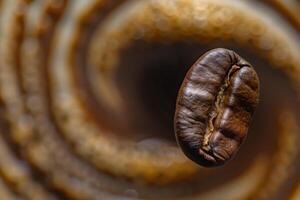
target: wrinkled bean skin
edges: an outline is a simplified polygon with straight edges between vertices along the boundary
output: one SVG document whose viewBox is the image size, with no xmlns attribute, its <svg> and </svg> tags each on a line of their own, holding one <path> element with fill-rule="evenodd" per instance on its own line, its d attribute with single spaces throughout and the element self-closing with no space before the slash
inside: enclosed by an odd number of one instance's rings
<svg viewBox="0 0 300 200">
<path fill-rule="evenodd" d="M 209 51 L 197 60 L 187 73 L 179 91 L 177 99 L 174 121 L 174 125 L 177 141 L 186 156 L 195 162 L 203 166 L 210 167 L 223 165 L 235 155 L 246 137 L 252 117 L 259 100 L 259 79 L 253 67 L 246 61 L 234 52 L 230 50 L 220 48 Z"/>
</svg>

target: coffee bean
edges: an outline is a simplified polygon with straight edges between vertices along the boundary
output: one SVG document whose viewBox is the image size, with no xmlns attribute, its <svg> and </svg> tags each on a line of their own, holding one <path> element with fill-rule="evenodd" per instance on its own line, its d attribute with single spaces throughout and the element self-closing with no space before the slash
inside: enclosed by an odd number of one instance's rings
<svg viewBox="0 0 300 200">
<path fill-rule="evenodd" d="M 224 164 L 234 156 L 240 147 L 246 136 L 250 125 L 251 119 L 259 100 L 259 79 L 253 67 L 246 61 L 233 51 L 220 48 L 209 51 L 197 60 L 187 73 L 179 91 L 177 99 L 174 123 L 177 141 L 186 156 L 200 165 L 208 167 L 217 166 Z"/>
</svg>

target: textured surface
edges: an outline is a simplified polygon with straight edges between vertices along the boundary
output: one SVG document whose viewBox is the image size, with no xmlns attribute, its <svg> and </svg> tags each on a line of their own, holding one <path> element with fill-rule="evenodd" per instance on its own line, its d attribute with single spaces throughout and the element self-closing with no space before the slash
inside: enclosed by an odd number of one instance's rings
<svg viewBox="0 0 300 200">
<path fill-rule="evenodd" d="M 214 49 L 201 56 L 195 63 L 188 72 L 183 82 L 178 95 L 174 123 L 177 140 L 186 155 L 194 161 L 203 166 L 216 166 L 221 165 L 228 161 L 238 150 L 241 144 L 246 137 L 248 129 L 250 125 L 251 119 L 259 100 L 259 80 L 257 75 L 252 66 L 233 51 L 225 49 Z"/>
<path fill-rule="evenodd" d="M 29 200 L 55 199 L 106 200 L 142 199 L 149 200 L 214 200 L 269 199 L 274 200 L 299 199 L 300 184 L 299 123 L 299 34 L 283 15 L 274 14 L 276 10 L 268 6 L 262 11 L 260 3 L 248 5 L 247 1 L 214 0 L 0 0 L 0 199 Z M 173 126 L 172 120 L 176 97 L 170 91 L 177 91 L 185 73 L 199 55 L 216 47 L 232 49 L 254 66 L 261 80 L 261 101 L 255 115 L 252 127 L 245 142 L 236 157 L 223 167 L 212 169 L 200 168 L 187 159 L 176 145 L 172 128 L 162 130 L 160 126 Z"/>
</svg>

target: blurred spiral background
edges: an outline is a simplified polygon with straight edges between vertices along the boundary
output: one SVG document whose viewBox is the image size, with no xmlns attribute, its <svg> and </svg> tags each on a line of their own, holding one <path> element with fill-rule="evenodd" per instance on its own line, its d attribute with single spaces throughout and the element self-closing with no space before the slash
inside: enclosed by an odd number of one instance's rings
<svg viewBox="0 0 300 200">
<path fill-rule="evenodd" d="M 66 199 L 83 200 L 157 200 L 242 200 L 247 199 L 300 200 L 300 105 L 300 1 L 295 0 L 88 0 L 0 0 L 0 200 L 62 200 Z M 223 167 L 208 169 L 197 166 L 186 158 L 176 144 L 173 127 L 173 117 L 177 92 L 187 70 L 203 52 L 217 47 L 224 47 L 234 50 L 254 66 L 261 78 L 261 101 L 247 139 L 237 156 Z"/>
</svg>

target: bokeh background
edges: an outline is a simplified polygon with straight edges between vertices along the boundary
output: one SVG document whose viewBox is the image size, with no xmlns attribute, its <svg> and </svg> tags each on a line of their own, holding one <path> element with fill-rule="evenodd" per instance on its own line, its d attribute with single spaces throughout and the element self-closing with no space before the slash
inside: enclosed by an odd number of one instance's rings
<svg viewBox="0 0 300 200">
<path fill-rule="evenodd" d="M 300 105 L 300 0 L 79 0 L 0 0 L 0 200 L 7 200 L 66 200 L 138 200 L 246 200 L 250 199 L 283 200 L 300 200 Z M 261 99 L 247 139 L 236 157 L 225 166 L 209 169 L 197 166 L 186 158 L 176 144 L 173 127 L 173 118 L 177 92 L 187 70 L 201 54 L 217 46 L 234 50 L 254 66 L 261 79 Z"/>
</svg>

